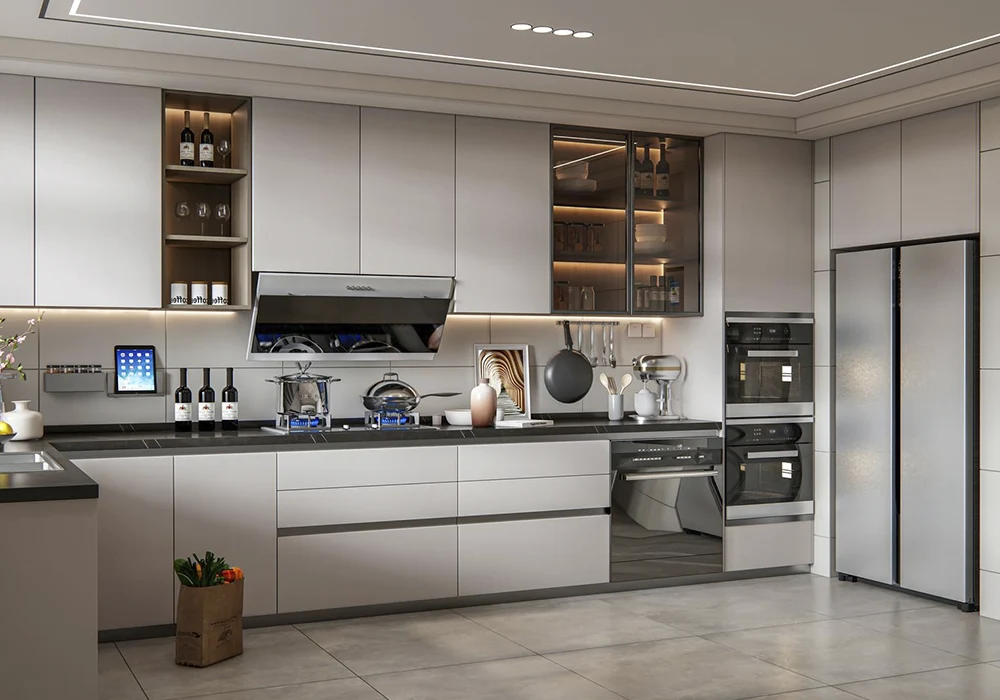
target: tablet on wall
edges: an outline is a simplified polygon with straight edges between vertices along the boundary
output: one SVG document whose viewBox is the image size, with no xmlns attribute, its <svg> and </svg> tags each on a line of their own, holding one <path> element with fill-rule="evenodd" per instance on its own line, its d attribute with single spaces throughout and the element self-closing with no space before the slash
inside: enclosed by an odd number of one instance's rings
<svg viewBox="0 0 1000 700">
<path fill-rule="evenodd" d="M 115 346 L 115 386 L 114 390 L 116 394 L 157 394 L 155 350 L 154 346 Z"/>
</svg>

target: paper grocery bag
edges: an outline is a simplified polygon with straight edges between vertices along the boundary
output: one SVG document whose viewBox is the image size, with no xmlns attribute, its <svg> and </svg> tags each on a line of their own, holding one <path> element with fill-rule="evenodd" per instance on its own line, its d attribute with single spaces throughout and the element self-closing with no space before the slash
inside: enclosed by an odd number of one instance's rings
<svg viewBox="0 0 1000 700">
<path fill-rule="evenodd" d="M 243 608 L 244 580 L 238 580 L 230 584 L 207 587 L 195 587 L 181 586 L 177 607 L 176 644 L 176 664 L 203 667 L 243 654 Z"/>
</svg>

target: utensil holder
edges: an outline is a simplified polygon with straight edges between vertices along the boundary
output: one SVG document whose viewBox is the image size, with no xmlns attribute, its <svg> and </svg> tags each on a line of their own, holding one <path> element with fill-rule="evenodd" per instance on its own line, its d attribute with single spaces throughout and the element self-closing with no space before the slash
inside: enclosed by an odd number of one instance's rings
<svg viewBox="0 0 1000 700">
<path fill-rule="evenodd" d="M 608 399 L 608 418 L 612 421 L 619 421 L 624 419 L 624 396 L 619 394 L 609 394 Z"/>
</svg>

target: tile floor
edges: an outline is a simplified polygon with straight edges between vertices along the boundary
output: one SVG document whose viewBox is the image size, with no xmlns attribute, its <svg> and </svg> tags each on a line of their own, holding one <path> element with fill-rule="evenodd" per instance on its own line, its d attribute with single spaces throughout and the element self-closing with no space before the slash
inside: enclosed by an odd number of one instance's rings
<svg viewBox="0 0 1000 700">
<path fill-rule="evenodd" d="M 173 665 L 173 638 L 102 645 L 99 653 L 101 700 L 162 700 L 197 697 L 206 700 L 634 700 L 736 700 L 766 697 L 770 700 L 938 700 L 942 698 L 981 700 L 1000 698 L 1000 624 L 934 602 L 865 585 L 804 575 L 796 576 L 272 628 L 246 631 L 244 656 L 201 670 Z"/>
</svg>

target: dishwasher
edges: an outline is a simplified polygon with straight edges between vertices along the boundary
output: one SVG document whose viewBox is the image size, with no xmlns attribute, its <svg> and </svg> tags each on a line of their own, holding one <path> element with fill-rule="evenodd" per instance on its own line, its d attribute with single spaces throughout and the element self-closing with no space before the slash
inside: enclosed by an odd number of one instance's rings
<svg viewBox="0 0 1000 700">
<path fill-rule="evenodd" d="M 612 442 L 611 531 L 611 582 L 661 579 L 723 572 L 723 533 L 724 513 L 723 488 L 724 440 L 718 437 L 680 437 L 671 439 L 638 439 Z"/>
</svg>

